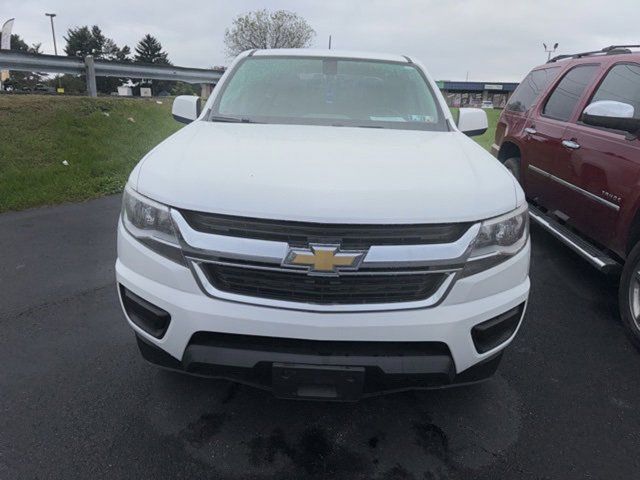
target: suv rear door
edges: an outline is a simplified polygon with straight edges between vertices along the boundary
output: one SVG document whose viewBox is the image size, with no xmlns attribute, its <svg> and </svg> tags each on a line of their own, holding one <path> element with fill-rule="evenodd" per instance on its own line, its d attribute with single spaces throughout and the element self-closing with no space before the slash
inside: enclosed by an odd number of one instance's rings
<svg viewBox="0 0 640 480">
<path fill-rule="evenodd" d="M 546 90 L 558 74 L 561 68 L 558 64 L 547 67 L 534 69 L 523 80 L 510 98 L 499 119 L 496 129 L 496 142 L 492 147 L 492 153 L 497 157 L 501 146 L 504 142 L 515 143 L 522 152 L 522 139 L 527 135 L 522 132 L 528 122 L 528 117 L 539 98 Z"/>
<path fill-rule="evenodd" d="M 570 168 L 568 161 L 573 150 L 566 145 L 568 123 L 576 114 L 577 107 L 589 87 L 593 82 L 600 67 L 597 63 L 572 66 L 556 84 L 547 97 L 530 116 L 525 131 L 524 147 L 526 170 L 522 172 L 530 198 L 565 220 L 568 213 L 565 208 L 569 200 L 571 189 L 567 183 L 570 176 Z"/>
<path fill-rule="evenodd" d="M 568 157 L 568 174 L 567 181 L 576 186 L 570 193 L 571 201 L 566 208 L 566 213 L 570 215 L 569 222 L 582 232 L 602 244 L 624 256 L 625 242 L 624 237 L 618 237 L 620 245 L 613 245 L 622 208 L 634 208 L 640 176 L 640 140 L 627 140 L 625 132 L 591 126 L 580 122 L 580 114 L 576 121 L 570 124 L 565 133 L 565 139 L 575 144 Z M 635 107 L 635 116 L 640 118 L 640 62 L 617 62 L 608 70 L 590 98 L 581 104 L 581 111 L 590 103 L 601 100 L 613 100 L 626 103 Z"/>
</svg>

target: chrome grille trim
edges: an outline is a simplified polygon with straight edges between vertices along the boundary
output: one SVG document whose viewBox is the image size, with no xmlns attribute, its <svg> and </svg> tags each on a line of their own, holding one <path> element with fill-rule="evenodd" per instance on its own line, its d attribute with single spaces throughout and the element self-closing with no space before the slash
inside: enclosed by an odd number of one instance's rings
<svg viewBox="0 0 640 480">
<path fill-rule="evenodd" d="M 256 261 L 280 264 L 288 250 L 288 244 L 280 242 L 206 234 L 192 229 L 181 214 L 177 210 L 171 209 L 172 218 L 182 237 L 183 249 L 185 256 L 195 257 L 220 256 L 228 258 L 248 259 Z"/>
<path fill-rule="evenodd" d="M 172 209 L 171 214 L 179 235 L 183 252 L 198 284 L 204 293 L 213 298 L 252 305 L 301 311 L 322 312 L 366 312 L 416 309 L 436 306 L 444 299 L 455 282 L 469 255 L 480 228 L 480 222 L 471 225 L 465 233 L 456 241 L 444 244 L 400 245 L 373 245 L 369 249 L 358 271 L 340 271 L 339 276 L 419 274 L 445 274 L 446 278 L 431 296 L 423 300 L 391 303 L 378 303 L 323 305 L 242 295 L 218 290 L 210 283 L 202 264 L 209 263 L 260 270 L 268 270 L 306 275 L 306 271 L 283 267 L 282 262 L 290 246 L 286 243 L 281 242 L 203 233 L 193 229 L 176 209 Z"/>
<path fill-rule="evenodd" d="M 219 257 L 275 264 L 280 265 L 287 252 L 289 247 L 288 243 L 254 239 L 240 238 L 202 233 L 192 229 L 186 221 L 178 211 L 172 209 L 172 217 L 181 234 L 184 241 L 182 246 L 185 256 L 196 259 L 206 260 Z M 362 268 L 371 267 L 396 268 L 422 266 L 450 266 L 463 264 L 468 256 L 472 242 L 476 237 L 480 228 L 480 222 L 471 226 L 456 242 L 444 244 L 405 245 L 392 246 L 384 245 L 370 247 L 361 265 Z"/>
</svg>

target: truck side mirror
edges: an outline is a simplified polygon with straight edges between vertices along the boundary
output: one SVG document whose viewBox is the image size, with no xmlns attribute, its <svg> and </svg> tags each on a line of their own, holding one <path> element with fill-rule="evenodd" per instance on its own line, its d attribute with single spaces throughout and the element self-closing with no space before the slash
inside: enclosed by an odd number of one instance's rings
<svg viewBox="0 0 640 480">
<path fill-rule="evenodd" d="M 175 97 L 172 108 L 172 114 L 175 120 L 179 122 L 188 124 L 195 120 L 199 117 L 201 110 L 201 102 L 200 97 L 185 95 Z"/>
<path fill-rule="evenodd" d="M 469 136 L 476 136 L 484 134 L 488 128 L 488 119 L 485 111 L 478 108 L 459 108 L 459 116 L 457 124 L 459 130 Z"/>
</svg>

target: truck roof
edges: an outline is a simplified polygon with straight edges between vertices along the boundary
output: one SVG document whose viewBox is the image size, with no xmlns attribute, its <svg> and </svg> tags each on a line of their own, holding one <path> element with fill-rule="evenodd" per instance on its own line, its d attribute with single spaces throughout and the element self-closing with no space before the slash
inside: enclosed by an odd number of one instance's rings
<svg viewBox="0 0 640 480">
<path fill-rule="evenodd" d="M 410 58 L 402 55 L 383 53 L 327 49 L 261 49 L 255 51 L 250 55 L 257 56 L 292 56 L 315 57 L 350 58 L 368 60 L 378 60 L 398 62 L 410 63 Z"/>
</svg>

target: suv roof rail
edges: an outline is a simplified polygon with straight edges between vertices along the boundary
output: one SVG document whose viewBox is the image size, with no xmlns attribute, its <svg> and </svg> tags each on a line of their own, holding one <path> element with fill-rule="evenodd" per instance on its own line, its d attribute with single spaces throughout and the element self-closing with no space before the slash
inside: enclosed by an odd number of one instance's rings
<svg viewBox="0 0 640 480">
<path fill-rule="evenodd" d="M 609 55 L 626 54 L 633 53 L 631 49 L 634 48 L 640 48 L 640 45 L 612 45 L 596 51 L 591 51 L 573 54 L 559 55 L 555 57 L 550 59 L 547 63 L 553 63 L 562 60 L 570 58 L 580 58 L 589 56 L 600 55 Z"/>
</svg>

